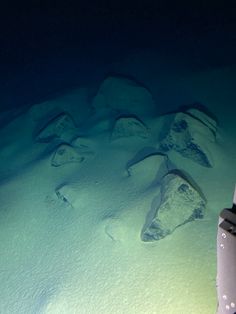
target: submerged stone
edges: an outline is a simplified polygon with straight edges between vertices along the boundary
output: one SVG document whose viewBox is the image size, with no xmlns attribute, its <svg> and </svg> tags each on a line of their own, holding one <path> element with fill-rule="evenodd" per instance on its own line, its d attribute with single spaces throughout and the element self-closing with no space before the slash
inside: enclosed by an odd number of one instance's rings
<svg viewBox="0 0 236 314">
<path fill-rule="evenodd" d="M 37 137 L 37 141 L 42 142 L 49 142 L 54 139 L 57 138 L 63 139 L 67 137 L 71 137 L 75 133 L 76 129 L 75 123 L 70 115 L 66 113 L 61 113 L 61 114 L 57 116 L 52 119 L 42 128 Z"/>
<path fill-rule="evenodd" d="M 83 150 L 87 150 L 91 149 L 92 145 L 93 147 L 94 145 L 93 141 L 88 138 L 80 136 L 79 136 L 75 138 L 71 143 L 73 146 L 79 149 Z"/>
<path fill-rule="evenodd" d="M 145 139 L 149 137 L 149 131 L 145 124 L 135 117 L 131 116 L 124 116 L 126 117 L 121 117 L 116 120 L 112 131 L 111 138 L 113 140 L 121 138 L 129 137 L 134 136 L 139 137 Z"/>
<path fill-rule="evenodd" d="M 78 152 L 75 148 L 67 144 L 63 144 L 59 146 L 53 155 L 51 162 L 51 165 L 55 167 L 57 167 L 70 163 L 81 163 L 84 161 L 85 157 Z"/>
<path fill-rule="evenodd" d="M 124 77 L 114 76 L 108 76 L 102 83 L 97 93 L 92 102 L 93 107 L 98 108 L 108 107 L 114 109 L 118 110 L 125 113 L 130 113 L 140 115 L 140 114 L 153 113 L 155 110 L 155 104 L 152 96 L 148 89 L 131 79 L 128 79 Z"/>
<path fill-rule="evenodd" d="M 72 207 L 74 207 L 76 203 L 77 197 L 78 199 L 78 193 L 69 185 L 65 184 L 61 186 L 60 186 L 57 188 L 56 188 L 55 192 L 59 200 L 60 199 L 63 203 L 64 201 L 65 205 L 69 205 Z"/>
<path fill-rule="evenodd" d="M 180 112 L 180 113 L 175 114 L 173 119 L 171 123 L 167 128 L 165 137 L 161 140 L 160 149 L 164 151 L 164 152 L 172 149 L 180 153 L 182 156 L 190 159 L 205 167 L 212 167 L 213 165 L 212 155 L 209 150 L 209 144 L 215 142 L 216 138 L 214 132 L 208 126 L 189 114 Z"/>
<path fill-rule="evenodd" d="M 168 172 L 169 168 L 169 163 L 168 156 L 163 154 L 155 153 L 146 156 L 141 160 L 129 166 L 127 170 L 128 176 L 132 177 L 135 181 L 139 181 L 143 184 L 148 185 L 152 184 L 154 182 L 158 181 Z"/>
<path fill-rule="evenodd" d="M 177 174 L 169 173 L 163 179 L 161 183 L 161 201 L 154 216 L 148 222 L 144 227 L 140 238 L 144 241 L 154 241 L 162 239 L 168 235 L 173 233 L 175 229 L 183 225 L 196 219 L 202 219 L 204 216 L 206 201 L 204 198 L 188 181 Z"/>
<path fill-rule="evenodd" d="M 194 117 L 203 123 L 212 130 L 213 133 L 216 134 L 218 126 L 217 121 L 208 115 L 206 113 L 195 108 L 191 108 L 186 111 L 186 113 L 187 113 Z"/>
</svg>

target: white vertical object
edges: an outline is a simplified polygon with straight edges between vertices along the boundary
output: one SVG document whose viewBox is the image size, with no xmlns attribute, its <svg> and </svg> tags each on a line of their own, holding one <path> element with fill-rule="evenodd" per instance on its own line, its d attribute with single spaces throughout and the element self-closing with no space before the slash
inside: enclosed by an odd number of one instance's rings
<svg viewBox="0 0 236 314">
<path fill-rule="evenodd" d="M 235 184 L 235 189 L 234 193 L 233 204 L 236 205 L 236 186 Z"/>
</svg>

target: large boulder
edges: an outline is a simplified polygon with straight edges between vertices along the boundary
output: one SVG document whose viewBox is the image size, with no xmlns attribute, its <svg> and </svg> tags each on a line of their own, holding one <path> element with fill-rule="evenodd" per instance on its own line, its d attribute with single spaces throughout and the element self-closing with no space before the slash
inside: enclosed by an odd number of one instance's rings
<svg viewBox="0 0 236 314">
<path fill-rule="evenodd" d="M 157 182 L 169 171 L 169 160 L 167 155 L 156 153 L 154 153 L 147 156 L 146 156 L 141 160 L 129 166 L 127 169 L 128 176 L 135 180 L 135 182 L 140 182 L 144 185 L 147 186 Z"/>
<path fill-rule="evenodd" d="M 149 131 L 145 124 L 141 121 L 135 117 L 131 116 L 123 116 L 125 117 L 120 117 L 116 120 L 112 130 L 111 139 L 113 140 L 121 138 L 129 137 L 134 136 L 139 137 L 145 139 L 149 137 Z"/>
<path fill-rule="evenodd" d="M 61 166 L 70 163 L 81 163 L 83 162 L 85 158 L 83 154 L 79 153 L 75 148 L 67 144 L 61 144 L 56 150 L 52 157 L 51 161 L 51 165 L 55 167 Z"/>
<path fill-rule="evenodd" d="M 178 174 L 174 173 L 168 173 L 163 179 L 161 185 L 161 200 L 155 214 L 145 225 L 142 231 L 141 237 L 143 241 L 153 241 L 162 239 L 173 232 L 177 228 L 196 219 L 202 219 L 204 215 L 206 200 L 188 181 Z"/>
<path fill-rule="evenodd" d="M 180 153 L 184 157 L 189 158 L 194 161 L 203 166 L 208 167 L 213 167 L 213 161 L 211 152 L 209 150 L 209 144 L 210 144 L 216 141 L 216 136 L 212 129 L 207 124 L 203 123 L 200 119 L 193 116 L 192 114 L 179 112 L 174 115 L 170 124 L 169 120 L 165 128 L 165 137 L 161 140 L 160 149 L 165 152 L 172 149 Z"/>
<path fill-rule="evenodd" d="M 154 113 L 155 109 L 155 104 L 152 96 L 148 89 L 133 80 L 121 77 L 109 76 L 102 83 L 97 93 L 92 102 L 93 107 L 98 108 L 108 107 L 114 109 L 118 110 L 125 113 L 131 113 L 139 115 Z"/>
<path fill-rule="evenodd" d="M 68 113 L 61 113 L 55 117 L 50 120 L 47 124 L 43 126 L 39 132 L 36 139 L 40 142 L 43 142 L 47 143 L 55 139 L 68 140 L 69 140 L 75 136 L 76 132 L 76 126 L 73 119 L 72 118 Z"/>
</svg>

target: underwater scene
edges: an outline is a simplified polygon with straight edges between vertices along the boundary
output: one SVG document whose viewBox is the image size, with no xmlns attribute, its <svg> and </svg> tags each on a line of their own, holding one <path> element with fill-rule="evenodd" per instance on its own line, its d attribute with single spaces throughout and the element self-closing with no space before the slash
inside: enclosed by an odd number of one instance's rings
<svg viewBox="0 0 236 314">
<path fill-rule="evenodd" d="M 162 1 L 157 2 L 118 5 L 101 2 L 85 6 L 79 3 L 75 5 L 64 4 L 17 8 L 6 13 L 2 23 L 12 25 L 2 34 L 0 91 L 0 314 L 175 314 L 213 314 L 236 313 L 236 291 L 217 293 L 217 233 L 220 213 L 223 209 L 232 207 L 236 178 L 236 103 L 235 22 L 233 8 L 206 5 L 184 7 L 173 4 L 172 10 Z M 236 255 L 221 268 L 235 281 Z"/>
</svg>

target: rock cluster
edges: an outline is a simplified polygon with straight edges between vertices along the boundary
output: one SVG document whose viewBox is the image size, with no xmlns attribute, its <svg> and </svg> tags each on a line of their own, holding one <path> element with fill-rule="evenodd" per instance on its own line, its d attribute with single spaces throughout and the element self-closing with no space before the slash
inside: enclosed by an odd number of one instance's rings
<svg viewBox="0 0 236 314">
<path fill-rule="evenodd" d="M 160 240 L 173 233 L 176 229 L 185 224 L 204 217 L 206 201 L 199 188 L 190 182 L 183 173 L 174 167 L 167 154 L 170 150 L 174 150 L 183 156 L 205 167 L 213 167 L 212 154 L 210 150 L 211 144 L 216 141 L 217 131 L 217 122 L 206 113 L 194 108 L 190 108 L 184 112 L 166 115 L 162 136 L 158 150 L 138 158 L 137 156 L 128 164 L 126 169 L 127 179 L 139 189 L 143 191 L 149 188 L 151 192 L 155 188 L 159 189 L 160 194 L 159 201 L 146 216 L 146 221 L 141 232 L 141 239 L 146 242 Z M 111 133 L 110 137 L 111 141 L 133 137 L 141 139 L 150 139 L 150 129 L 136 116 L 143 111 L 146 105 L 152 107 L 153 103 L 151 95 L 145 88 L 130 80 L 113 77 L 109 77 L 102 84 L 93 101 L 94 108 L 109 107 L 117 110 L 119 114 L 114 123 L 109 129 Z M 51 166 L 57 167 L 72 163 L 83 163 L 89 153 L 91 141 L 85 137 L 78 135 L 76 126 L 71 116 L 66 113 L 61 113 L 49 121 L 40 131 L 37 136 L 37 141 L 47 143 L 55 140 L 57 146 L 51 159 Z M 57 197 L 72 208 L 76 205 L 77 193 L 70 185 L 65 184 L 55 189 Z M 110 239 L 115 240 L 120 237 L 120 227 L 116 220 L 112 220 L 105 226 L 105 231 Z"/>
</svg>

